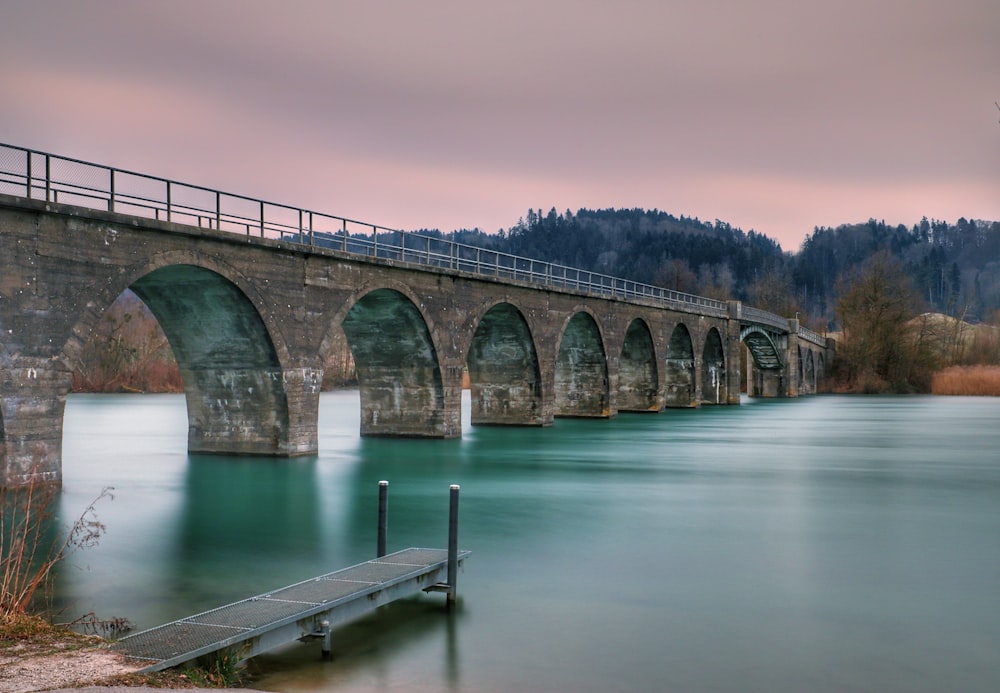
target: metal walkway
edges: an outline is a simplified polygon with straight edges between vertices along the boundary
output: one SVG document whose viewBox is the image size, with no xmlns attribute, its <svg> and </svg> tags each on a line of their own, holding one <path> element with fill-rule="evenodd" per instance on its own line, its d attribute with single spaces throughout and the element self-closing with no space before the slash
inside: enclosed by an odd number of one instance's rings
<svg viewBox="0 0 1000 693">
<path fill-rule="evenodd" d="M 331 628 L 368 613 L 392 601 L 423 591 L 444 591 L 449 593 L 449 602 L 454 596 L 454 579 L 448 584 L 449 551 L 444 549 L 409 548 L 388 555 L 128 636 L 109 646 L 132 660 L 147 665 L 139 671 L 157 671 L 178 665 L 218 651 L 233 648 L 241 661 L 274 648 L 303 638 L 322 637 L 324 654 L 329 653 L 329 635 Z M 456 564 L 461 566 L 470 551 L 459 551 Z"/>
</svg>

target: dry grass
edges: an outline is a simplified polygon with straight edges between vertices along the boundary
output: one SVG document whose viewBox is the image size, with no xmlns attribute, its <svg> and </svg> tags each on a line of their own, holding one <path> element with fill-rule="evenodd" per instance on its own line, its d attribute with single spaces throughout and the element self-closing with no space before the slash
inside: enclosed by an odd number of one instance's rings
<svg viewBox="0 0 1000 693">
<path fill-rule="evenodd" d="M 1000 366 L 958 366 L 947 368 L 934 374 L 932 384 L 932 394 L 944 395 L 1000 396 Z"/>
</svg>

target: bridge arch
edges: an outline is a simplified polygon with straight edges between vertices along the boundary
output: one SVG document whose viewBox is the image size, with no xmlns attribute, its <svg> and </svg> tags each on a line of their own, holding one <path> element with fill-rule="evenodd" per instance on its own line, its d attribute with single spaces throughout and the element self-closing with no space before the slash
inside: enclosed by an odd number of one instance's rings
<svg viewBox="0 0 1000 693">
<path fill-rule="evenodd" d="M 438 355 L 427 321 L 415 302 L 399 290 L 390 288 L 376 288 L 360 296 L 346 312 L 342 325 L 355 362 L 361 394 L 361 435 L 367 436 L 453 437 L 457 435 L 446 416 L 443 378 Z"/>
<path fill-rule="evenodd" d="M 659 372 L 654 342 L 650 328 L 645 319 L 637 316 L 629 325 L 623 341 L 618 371 L 617 407 L 618 411 L 656 412 L 660 410 L 659 383 Z"/>
<path fill-rule="evenodd" d="M 259 292 L 256 285 L 234 267 L 210 255 L 186 251 L 165 251 L 153 255 L 144 263 L 130 267 L 127 271 L 110 275 L 110 280 L 94 287 L 94 291 L 86 296 L 86 309 L 81 311 L 62 350 L 62 360 L 70 370 L 78 359 L 87 340 L 92 336 L 105 312 L 127 289 L 139 294 L 133 287 L 145 277 L 161 270 L 167 270 L 172 267 L 191 267 L 203 270 L 225 281 L 243 296 L 244 306 L 253 310 L 264 326 L 269 340 L 280 362 L 285 365 L 291 360 L 286 342 L 268 302 Z"/>
<path fill-rule="evenodd" d="M 666 362 L 665 407 L 692 407 L 697 405 L 695 394 L 695 364 L 693 343 L 689 329 L 684 323 L 677 323 L 673 330 L 667 347 Z"/>
<path fill-rule="evenodd" d="M 725 353 L 721 336 L 717 328 L 711 327 L 707 333 L 702 353 L 701 374 L 701 402 L 709 404 L 727 404 L 728 394 Z"/>
<path fill-rule="evenodd" d="M 188 448 L 191 452 L 283 455 L 293 453 L 289 448 L 290 417 L 284 375 L 272 335 L 257 308 L 242 289 L 229 279 L 216 271 L 192 264 L 164 264 L 133 281 L 129 287 L 146 305 L 157 319 L 170 344 L 183 379 L 188 415 Z"/>
<path fill-rule="evenodd" d="M 756 368 L 764 370 L 775 370 L 783 368 L 783 362 L 779 351 L 772 338 L 768 332 L 759 326 L 753 325 L 741 329 L 740 340 L 745 343 L 753 359 Z"/>
<path fill-rule="evenodd" d="M 565 323 L 559 340 L 554 375 L 554 412 L 555 416 L 607 418 L 611 416 L 608 368 L 603 336 L 597 321 L 587 309 L 579 309 Z"/>
<path fill-rule="evenodd" d="M 472 425 L 548 425 L 543 410 L 542 379 L 536 346 L 529 326 L 522 312 L 510 302 L 500 302 L 491 306 L 479 319 L 469 347 L 466 361 L 470 378 L 472 413 Z"/>
</svg>

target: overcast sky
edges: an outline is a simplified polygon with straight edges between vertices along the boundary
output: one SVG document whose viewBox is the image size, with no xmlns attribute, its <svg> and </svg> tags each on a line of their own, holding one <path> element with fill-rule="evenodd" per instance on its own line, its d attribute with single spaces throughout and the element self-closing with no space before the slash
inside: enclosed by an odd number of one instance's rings
<svg viewBox="0 0 1000 693">
<path fill-rule="evenodd" d="M 794 251 L 813 228 L 876 218 L 910 226 L 923 216 L 955 222 L 959 217 L 1000 220 L 1000 54 L 999 0 L 690 0 L 315 1 L 191 1 L 0 0 L 0 141 L 398 228 L 509 228 L 531 209 L 645 207 L 760 231 Z"/>
</svg>

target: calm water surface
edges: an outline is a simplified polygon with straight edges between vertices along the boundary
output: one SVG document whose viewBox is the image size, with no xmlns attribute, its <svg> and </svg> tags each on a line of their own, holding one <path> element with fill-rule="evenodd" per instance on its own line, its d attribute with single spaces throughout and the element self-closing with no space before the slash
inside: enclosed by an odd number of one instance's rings
<svg viewBox="0 0 1000 693">
<path fill-rule="evenodd" d="M 446 545 L 449 483 L 462 484 L 460 545 L 473 551 L 459 582 L 460 608 L 449 616 L 440 594 L 405 600 L 336 633 L 334 662 L 320 662 L 318 644 L 299 645 L 259 658 L 258 688 L 279 691 L 1000 691 L 1000 400 L 964 398 L 853 398 L 829 396 L 619 417 L 610 421 L 558 420 L 551 429 L 474 428 L 455 441 L 360 439 L 357 392 L 336 392 L 321 397 L 319 456 L 288 461 L 187 455 L 183 396 L 72 396 L 66 408 L 63 514 L 75 515 L 106 485 L 116 497 L 97 506 L 107 531 L 98 547 L 75 554 L 59 575 L 58 602 L 70 617 L 92 611 L 102 618 L 121 616 L 144 628 L 372 558 L 375 550 L 377 481 L 390 480 L 389 549 Z"/>
</svg>

